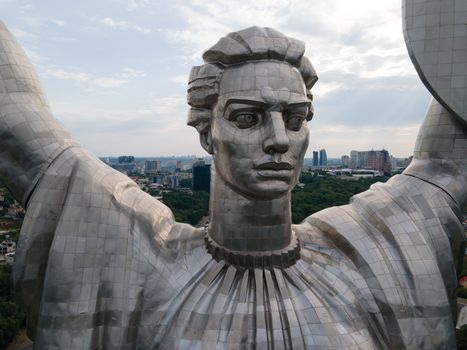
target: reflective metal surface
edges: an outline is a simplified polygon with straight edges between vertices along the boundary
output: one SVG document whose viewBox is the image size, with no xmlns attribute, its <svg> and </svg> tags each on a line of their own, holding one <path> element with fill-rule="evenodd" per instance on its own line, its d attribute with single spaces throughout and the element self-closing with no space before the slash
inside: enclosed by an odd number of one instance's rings
<svg viewBox="0 0 467 350">
<path fill-rule="evenodd" d="M 208 237 L 230 257 L 214 256 L 205 247 L 205 230 L 175 222 L 169 208 L 142 191 L 130 179 L 110 168 L 80 147 L 51 116 L 31 68 L 18 45 L 2 25 L 0 33 L 0 177 L 27 208 L 14 267 L 15 290 L 28 310 L 28 330 L 36 349 L 194 349 L 229 348 L 394 349 L 456 349 L 454 333 L 456 273 L 462 251 L 463 231 L 458 217 L 466 201 L 466 128 L 434 100 L 422 127 L 414 154 L 415 160 L 405 173 L 354 197 L 349 205 L 327 209 L 311 216 L 298 225 L 290 225 L 290 191 L 297 181 L 308 139 L 306 121 L 313 117 L 311 89 L 318 77 L 308 60 L 303 57 L 304 45 L 273 30 L 254 27 L 228 35 L 204 54 L 205 65 L 192 69 L 188 98 L 191 107 L 188 122 L 199 131 L 201 144 L 214 156 Z M 267 257 L 277 251 L 286 253 L 289 245 L 297 252 L 294 236 L 299 239 L 299 259 L 278 259 L 271 266 Z M 260 257 L 247 264 L 234 263 L 250 253 Z"/>
<path fill-rule="evenodd" d="M 410 57 L 420 77 L 428 89 L 437 100 L 454 115 L 459 117 L 467 125 L 467 72 L 466 68 L 467 56 L 467 2 L 463 0 L 445 0 L 441 1 L 425 0 L 402 0 L 404 33 Z"/>
</svg>

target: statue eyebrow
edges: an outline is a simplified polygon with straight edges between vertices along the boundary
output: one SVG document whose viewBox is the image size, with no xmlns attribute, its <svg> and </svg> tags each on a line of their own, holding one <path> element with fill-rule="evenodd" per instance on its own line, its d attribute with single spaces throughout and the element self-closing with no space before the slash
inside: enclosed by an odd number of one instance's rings
<svg viewBox="0 0 467 350">
<path fill-rule="evenodd" d="M 308 100 L 308 101 L 292 103 L 290 103 L 286 106 L 289 108 L 295 108 L 306 107 L 310 107 L 311 103 L 312 102 Z"/>
<path fill-rule="evenodd" d="M 268 108 L 268 104 L 261 98 L 253 96 L 239 96 L 237 97 L 233 97 L 228 99 L 223 107 L 226 108 L 231 104 L 243 104 Z M 287 102 L 287 106 L 293 108 L 303 106 L 310 106 L 312 101 L 310 99 L 301 97 L 302 98 L 293 98 L 292 96 L 291 101 Z"/>
<path fill-rule="evenodd" d="M 245 97 L 247 96 L 243 97 L 239 97 L 229 98 L 226 102 L 223 108 L 227 108 L 229 105 L 234 104 L 245 104 L 249 105 L 267 107 L 266 103 L 263 99 L 251 96 Z"/>
</svg>

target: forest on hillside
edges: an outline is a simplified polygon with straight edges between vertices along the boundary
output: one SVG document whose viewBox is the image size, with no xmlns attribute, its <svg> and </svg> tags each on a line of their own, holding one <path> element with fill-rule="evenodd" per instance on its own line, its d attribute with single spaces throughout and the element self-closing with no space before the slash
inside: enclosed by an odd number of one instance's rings
<svg viewBox="0 0 467 350">
<path fill-rule="evenodd" d="M 291 201 L 292 217 L 293 223 L 299 223 L 308 216 L 322 209 L 334 206 L 347 204 L 352 196 L 368 189 L 374 182 L 383 182 L 387 181 L 388 177 L 381 177 L 354 179 L 342 179 L 338 177 L 329 175 L 320 175 L 316 173 L 306 173 L 301 175 L 299 185 L 293 189 Z M 208 215 L 209 201 L 209 193 L 201 191 L 190 193 L 179 191 L 172 191 L 163 194 L 162 201 L 171 209 L 174 214 L 176 221 L 181 222 L 189 223 L 193 225 L 198 223 L 202 217 Z"/>
</svg>

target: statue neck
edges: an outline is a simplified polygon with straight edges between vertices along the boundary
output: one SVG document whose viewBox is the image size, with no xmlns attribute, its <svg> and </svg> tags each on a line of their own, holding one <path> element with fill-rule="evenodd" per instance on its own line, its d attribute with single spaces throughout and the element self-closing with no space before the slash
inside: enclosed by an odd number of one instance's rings
<svg viewBox="0 0 467 350">
<path fill-rule="evenodd" d="M 213 163 L 211 175 L 210 210 L 210 221 L 208 230 L 210 238 L 218 245 L 232 251 L 250 252 L 261 251 L 272 251 L 282 249 L 290 244 L 292 236 L 291 225 L 290 193 L 280 198 L 269 200 L 260 200 L 247 198 L 228 187 L 220 175 L 217 175 Z"/>
</svg>

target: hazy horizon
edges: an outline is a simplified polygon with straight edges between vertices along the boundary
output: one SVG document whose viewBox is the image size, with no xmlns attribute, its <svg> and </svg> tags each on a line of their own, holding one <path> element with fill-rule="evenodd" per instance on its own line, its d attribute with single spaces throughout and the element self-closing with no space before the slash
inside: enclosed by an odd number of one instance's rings
<svg viewBox="0 0 467 350">
<path fill-rule="evenodd" d="M 31 0 L 0 0 L 1 18 L 25 49 L 40 77 L 54 114 L 86 148 L 98 155 L 136 154 L 142 156 L 157 154 L 187 154 L 204 155 L 196 130 L 186 125 L 186 83 L 191 66 L 202 64 L 201 53 L 228 32 L 255 25 L 272 27 L 306 43 L 308 55 L 315 67 L 320 79 L 313 89 L 315 116 L 309 124 L 311 144 L 305 156 L 310 157 L 313 149 L 325 148 L 330 157 L 337 158 L 353 150 L 386 149 L 397 158 L 411 156 L 418 128 L 423 119 L 430 97 L 417 75 L 407 54 L 402 33 L 400 2 L 392 0 L 319 1 L 315 0 L 262 0 L 241 4 L 226 0 L 198 1 L 101 0 L 97 3 L 87 0 L 72 3 L 55 0 L 48 0 L 37 3 Z"/>
</svg>

